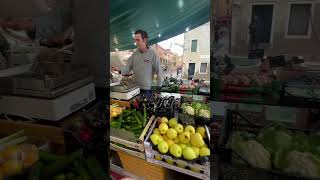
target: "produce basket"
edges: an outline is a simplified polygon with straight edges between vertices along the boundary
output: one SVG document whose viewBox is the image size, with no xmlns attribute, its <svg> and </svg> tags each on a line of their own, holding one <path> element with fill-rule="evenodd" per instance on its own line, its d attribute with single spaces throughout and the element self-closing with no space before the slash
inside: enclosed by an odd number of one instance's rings
<svg viewBox="0 0 320 180">
<path fill-rule="evenodd" d="M 193 101 L 191 102 L 185 101 L 180 104 L 180 108 L 178 109 L 179 113 L 179 119 L 183 120 L 184 122 L 181 124 L 189 124 L 196 125 L 194 124 L 201 125 L 209 125 L 211 117 L 210 108 L 210 103 L 205 103 L 198 101 Z M 183 108 L 185 108 L 182 106 L 191 106 L 194 111 L 195 114 L 193 115 L 184 112 Z M 205 113 L 209 115 L 205 117 L 199 114 L 196 109 L 197 104 L 198 104 L 200 108 L 197 109 L 206 110 L 207 113 Z"/>
<path fill-rule="evenodd" d="M 191 161 L 187 161 L 181 158 L 176 158 L 170 155 L 166 154 L 159 153 L 158 151 L 154 150 L 157 147 L 152 144 L 150 137 L 155 129 L 158 122 L 161 121 L 161 118 L 157 118 L 152 124 L 152 125 L 149 130 L 148 134 L 144 142 L 144 144 L 146 156 L 147 161 L 151 163 L 157 164 L 164 167 L 198 178 L 208 180 L 210 179 L 210 158 L 208 157 L 203 157 L 195 159 Z M 208 138 L 206 139 L 211 139 L 207 129 L 206 134 Z"/>
<path fill-rule="evenodd" d="M 134 142 L 120 138 L 115 136 L 111 133 L 110 138 L 110 148 L 113 150 L 117 151 L 121 151 L 140 158 L 145 159 L 144 148 L 144 147 L 143 143 L 146 138 L 146 135 L 148 130 L 153 122 L 155 118 L 155 116 L 151 116 L 151 117 L 147 123 L 139 137 L 140 138 L 137 138 L 135 142 Z M 111 126 L 110 130 L 113 131 L 113 129 Z"/>
<path fill-rule="evenodd" d="M 231 148 L 228 143 L 232 138 L 232 134 L 237 131 L 248 133 L 255 135 L 259 134 L 263 128 L 268 128 L 270 124 L 268 125 L 255 123 L 251 120 L 245 117 L 240 113 L 236 111 L 232 110 L 227 110 L 226 120 L 223 125 L 222 135 L 220 136 L 219 145 L 219 178 L 224 180 L 229 179 L 242 179 L 251 180 L 260 179 L 271 180 L 275 179 L 280 180 L 289 180 L 316 179 L 314 178 L 309 178 L 296 174 L 282 171 L 276 167 L 274 158 L 274 154 L 270 154 L 270 161 L 271 167 L 270 169 L 266 169 L 254 166 L 250 161 L 241 155 L 238 151 Z M 285 127 L 285 131 L 296 133 L 301 133 L 305 135 L 309 135 L 313 132 L 310 130 L 290 128 Z M 256 142 L 262 143 L 255 138 L 248 136 L 250 140 L 251 138 L 258 141 Z M 249 146 L 246 150 L 252 150 Z M 276 141 L 274 138 L 270 141 Z M 281 161 L 277 161 L 278 163 Z"/>
</svg>

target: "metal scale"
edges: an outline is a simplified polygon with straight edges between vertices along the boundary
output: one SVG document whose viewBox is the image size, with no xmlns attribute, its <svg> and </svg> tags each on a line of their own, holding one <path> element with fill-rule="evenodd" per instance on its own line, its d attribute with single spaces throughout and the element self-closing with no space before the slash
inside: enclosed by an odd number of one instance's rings
<svg viewBox="0 0 320 180">
<path fill-rule="evenodd" d="M 57 76 L 48 75 L 42 66 L 36 61 L 28 72 L 24 72 L 13 76 L 0 77 L 0 114 L 18 115 L 23 117 L 34 118 L 53 121 L 58 121 L 76 111 L 95 100 L 95 87 L 93 81 L 93 77 L 90 76 L 88 70 L 84 67 L 76 67 L 68 63 L 64 63 L 63 67 L 64 71 L 63 75 Z M 29 0 L 30 5 L 28 5 L 29 9 L 25 10 L 23 14 L 17 12 L 16 16 L 11 14 L 6 16 L 15 17 L 33 17 L 36 15 L 43 15 L 44 11 L 42 3 L 46 1 L 33 0 Z M 3 4 L 9 7 L 12 4 L 8 1 Z M 38 7 L 34 9 L 30 7 Z M 2 70 L 0 70 L 0 76 Z"/>
</svg>

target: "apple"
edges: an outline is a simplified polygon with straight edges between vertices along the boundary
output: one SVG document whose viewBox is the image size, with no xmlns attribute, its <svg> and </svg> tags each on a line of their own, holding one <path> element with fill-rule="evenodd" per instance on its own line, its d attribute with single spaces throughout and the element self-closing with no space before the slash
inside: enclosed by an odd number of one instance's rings
<svg viewBox="0 0 320 180">
<path fill-rule="evenodd" d="M 187 145 L 180 143 L 179 145 L 181 148 L 183 150 L 187 148 Z"/>
<path fill-rule="evenodd" d="M 180 142 L 185 144 L 189 143 L 190 139 L 190 133 L 186 132 L 182 132 L 179 136 L 179 138 Z"/>
<path fill-rule="evenodd" d="M 161 161 L 162 159 L 162 157 L 157 155 L 155 155 L 155 159 Z"/>
<path fill-rule="evenodd" d="M 175 129 L 171 128 L 167 130 L 167 137 L 170 139 L 175 139 L 177 136 L 177 131 Z"/>
<path fill-rule="evenodd" d="M 175 144 L 173 140 L 169 139 L 165 141 L 167 142 L 169 149 L 171 146 L 171 145 Z"/>
<path fill-rule="evenodd" d="M 167 153 L 169 149 L 168 143 L 165 141 L 163 141 L 159 143 L 157 147 L 158 147 L 158 150 L 162 153 Z"/>
<path fill-rule="evenodd" d="M 180 143 L 178 135 L 174 140 L 175 145 L 176 144 L 179 144 Z"/>
<path fill-rule="evenodd" d="M 186 168 L 186 165 L 181 163 L 177 163 L 177 166 L 181 168 Z"/>
<path fill-rule="evenodd" d="M 159 129 L 157 128 L 155 128 L 153 132 L 153 134 L 161 135 Z"/>
<path fill-rule="evenodd" d="M 178 124 L 176 119 L 175 118 L 171 118 L 168 123 L 169 125 L 169 127 L 174 128 L 175 125 Z"/>
<path fill-rule="evenodd" d="M 180 124 L 176 124 L 174 127 L 174 128 L 177 132 L 178 133 L 182 133 L 184 129 L 182 125 Z"/>
<path fill-rule="evenodd" d="M 200 171 L 200 169 L 195 168 L 191 167 L 190 169 L 195 172 L 199 173 Z"/>
<path fill-rule="evenodd" d="M 188 160 L 192 160 L 196 158 L 196 155 L 194 151 L 191 147 L 187 147 L 184 151 L 183 149 L 183 155 L 184 159 Z"/>
<path fill-rule="evenodd" d="M 210 156 L 210 149 L 206 147 L 203 147 L 201 148 L 199 153 L 201 157 L 208 156 Z"/>
<path fill-rule="evenodd" d="M 152 134 L 150 137 L 151 140 L 154 145 L 158 145 L 158 144 L 160 141 L 160 136 L 156 134 Z"/>
<path fill-rule="evenodd" d="M 193 149 L 195 153 L 197 158 L 199 157 L 200 149 L 197 147 L 192 146 L 191 148 Z"/>
<path fill-rule="evenodd" d="M 195 130 L 193 126 L 189 125 L 188 124 L 185 128 L 185 132 L 189 132 L 191 135 L 195 134 Z"/>
<path fill-rule="evenodd" d="M 161 134 L 166 134 L 166 133 L 168 129 L 168 125 L 165 123 L 161 123 L 159 126 L 159 130 Z"/>
<path fill-rule="evenodd" d="M 162 135 L 162 136 L 165 141 L 169 139 L 167 136 L 168 135 Z"/>
<path fill-rule="evenodd" d="M 191 144 L 196 147 L 200 148 L 203 147 L 205 143 L 200 133 L 196 133 L 192 135 L 191 138 Z"/>
<path fill-rule="evenodd" d="M 169 159 L 165 159 L 165 160 L 168 164 L 173 165 L 174 163 L 175 162 Z"/>
<path fill-rule="evenodd" d="M 196 133 L 200 133 L 202 137 L 202 138 L 206 138 L 206 131 L 204 127 L 199 127 L 196 129 Z"/>
<path fill-rule="evenodd" d="M 168 123 L 168 118 L 164 117 L 162 117 L 160 121 L 162 123 Z"/>
<path fill-rule="evenodd" d="M 174 155 L 173 156 L 178 158 L 182 156 L 182 150 L 180 146 L 176 144 L 172 144 L 174 145 L 171 145 L 170 150 L 170 154 Z"/>
</svg>

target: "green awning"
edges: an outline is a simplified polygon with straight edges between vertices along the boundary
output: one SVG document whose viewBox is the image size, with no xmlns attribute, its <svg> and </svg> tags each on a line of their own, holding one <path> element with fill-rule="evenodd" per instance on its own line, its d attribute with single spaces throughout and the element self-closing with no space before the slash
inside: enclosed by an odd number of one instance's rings
<svg viewBox="0 0 320 180">
<path fill-rule="evenodd" d="M 149 36 L 149 44 L 154 44 L 170 38 L 185 32 L 187 28 L 191 30 L 209 21 L 210 17 L 210 0 L 115 0 L 110 2 L 111 7 L 110 14 L 110 24 L 111 32 L 110 39 L 111 51 L 117 50 L 126 50 L 135 48 L 132 34 L 139 29 L 145 30 Z"/>
</svg>

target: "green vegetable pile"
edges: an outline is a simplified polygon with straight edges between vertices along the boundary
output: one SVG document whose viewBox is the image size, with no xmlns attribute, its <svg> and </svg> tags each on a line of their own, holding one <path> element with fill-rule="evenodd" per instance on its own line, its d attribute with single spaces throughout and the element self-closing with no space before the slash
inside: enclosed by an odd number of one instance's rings
<svg viewBox="0 0 320 180">
<path fill-rule="evenodd" d="M 40 151 L 39 156 L 40 154 L 40 159 L 37 163 L 30 171 L 28 176 L 28 180 L 40 180 L 44 179 L 53 180 L 97 180 L 95 179 L 108 180 L 107 175 L 105 170 L 101 167 L 99 163 L 94 157 L 90 156 L 86 159 L 84 158 L 81 150 L 80 150 L 68 155 L 59 155 L 51 153 L 44 151 Z"/>
<path fill-rule="evenodd" d="M 143 130 L 146 125 L 147 121 L 147 115 L 145 107 L 143 113 L 140 112 L 135 109 L 129 111 L 127 110 L 123 110 L 122 114 L 117 118 L 114 118 L 110 120 L 110 125 L 112 128 L 121 129 L 132 132 L 135 134 L 136 138 L 138 138 L 141 134 Z"/>
<path fill-rule="evenodd" d="M 206 118 L 210 118 L 210 106 L 208 104 L 197 102 L 193 102 L 191 103 L 183 103 L 181 104 L 181 108 L 183 111 L 185 113 L 189 115 L 202 117 Z"/>
<path fill-rule="evenodd" d="M 273 169 L 296 175 L 308 177 L 320 177 L 320 133 L 315 133 L 308 135 L 303 132 L 292 131 L 287 129 L 281 124 L 273 124 L 264 128 L 256 135 L 238 131 L 234 131 L 227 145 L 231 149 L 247 161 L 251 166 L 267 169 Z M 242 160 L 234 160 L 239 162 Z"/>
</svg>

